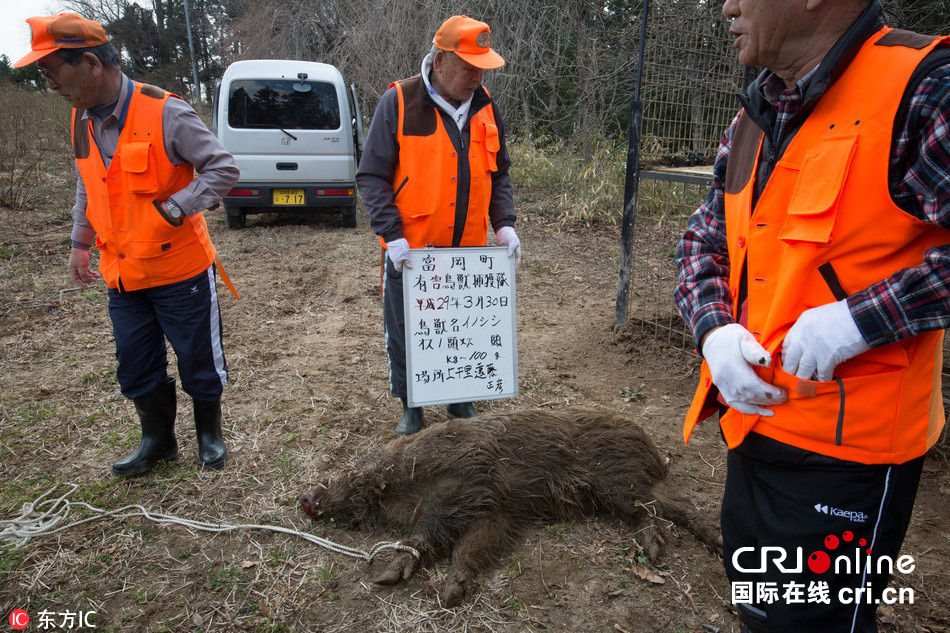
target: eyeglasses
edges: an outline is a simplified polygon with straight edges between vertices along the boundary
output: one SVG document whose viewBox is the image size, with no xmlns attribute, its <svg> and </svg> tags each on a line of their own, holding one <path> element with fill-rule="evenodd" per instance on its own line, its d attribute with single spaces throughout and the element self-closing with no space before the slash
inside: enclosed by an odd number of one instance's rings
<svg viewBox="0 0 950 633">
<path fill-rule="evenodd" d="M 53 67 L 48 69 L 44 69 L 40 68 L 40 72 L 48 82 L 51 81 L 56 81 L 53 77 L 53 72 L 61 66 L 66 63 L 67 60 L 63 60 L 58 64 Z"/>
</svg>

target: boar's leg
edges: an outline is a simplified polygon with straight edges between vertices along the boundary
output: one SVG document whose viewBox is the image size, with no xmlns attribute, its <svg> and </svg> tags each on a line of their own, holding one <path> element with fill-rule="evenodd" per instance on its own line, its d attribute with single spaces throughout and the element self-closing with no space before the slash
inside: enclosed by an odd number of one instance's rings
<svg viewBox="0 0 950 633">
<path fill-rule="evenodd" d="M 654 485 L 651 490 L 642 493 L 645 499 L 635 494 L 631 494 L 620 488 L 613 490 L 602 486 L 609 493 L 600 495 L 599 502 L 618 517 L 634 526 L 643 526 L 637 533 L 637 539 L 649 557 L 654 558 L 661 552 L 664 542 L 662 535 L 663 520 L 674 523 L 687 529 L 718 554 L 722 554 L 722 541 L 718 528 L 694 510 L 688 501 L 671 490 L 665 481 Z"/>
<path fill-rule="evenodd" d="M 414 556 L 407 552 L 397 551 L 392 559 L 383 571 L 373 578 L 372 582 L 382 585 L 392 585 L 404 580 L 408 580 L 417 569 L 419 562 Z M 403 543 L 409 546 L 410 543 Z"/>
<path fill-rule="evenodd" d="M 384 522 L 391 525 L 405 526 L 411 529 L 410 537 L 402 544 L 415 548 L 423 559 L 435 560 L 448 555 L 454 546 L 459 533 L 466 530 L 473 517 L 482 515 L 490 500 L 490 495 L 482 488 L 473 485 L 465 486 L 449 477 L 440 481 L 437 486 L 430 486 L 427 494 L 418 498 L 414 496 L 389 500 L 383 507 Z M 407 579 L 417 570 L 419 562 L 409 554 L 399 552 L 373 582 L 380 584 L 394 584 Z M 462 496 L 459 490 L 468 491 L 468 496 Z M 426 490 L 427 486 L 420 484 L 418 490 Z M 472 492 L 477 490 L 479 494 L 473 496 Z"/>
<path fill-rule="evenodd" d="M 636 526 L 635 539 L 642 549 L 644 554 L 652 561 L 656 561 L 665 548 L 666 542 L 662 533 L 662 525 L 658 518 L 659 513 L 656 514 L 644 512 L 634 524 Z"/>
<path fill-rule="evenodd" d="M 689 501 L 672 492 L 664 481 L 654 487 L 654 493 L 661 508 L 660 516 L 669 520 L 689 530 L 716 553 L 722 555 L 722 538 L 718 527 L 695 511 Z"/>
<path fill-rule="evenodd" d="M 494 511 L 484 516 L 461 534 L 453 550 L 452 563 L 444 584 L 444 606 L 450 608 L 458 605 L 473 586 L 478 573 L 494 564 L 509 551 L 517 535 L 518 527 L 509 515 L 502 511 Z"/>
<path fill-rule="evenodd" d="M 433 514 L 432 508 L 428 507 L 421 511 L 424 518 L 419 521 L 410 537 L 401 544 L 414 548 L 420 554 L 420 558 L 432 559 L 447 551 L 446 535 L 437 529 L 439 518 Z M 397 551 L 383 571 L 378 574 L 372 581 L 377 584 L 391 585 L 410 578 L 418 568 L 420 561 L 407 552 Z"/>
<path fill-rule="evenodd" d="M 662 512 L 657 503 L 650 501 L 643 502 L 635 491 L 619 486 L 613 489 L 601 484 L 601 491 L 597 499 L 598 505 L 627 523 L 636 530 L 634 536 L 646 556 L 652 559 L 656 559 L 662 551 L 665 545 L 665 541 L 662 535 L 661 525 L 657 523 L 657 516 L 662 516 Z"/>
</svg>

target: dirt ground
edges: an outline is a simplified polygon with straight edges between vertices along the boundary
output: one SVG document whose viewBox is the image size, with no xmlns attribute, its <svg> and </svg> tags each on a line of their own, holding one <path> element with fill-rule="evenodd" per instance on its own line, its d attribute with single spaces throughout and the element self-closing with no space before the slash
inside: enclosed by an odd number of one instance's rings
<svg viewBox="0 0 950 633">
<path fill-rule="evenodd" d="M 209 224 L 223 263 L 243 297 L 237 301 L 218 285 L 231 381 L 224 395 L 226 440 L 232 456 L 221 472 L 199 472 L 189 407 L 181 392 L 177 431 L 180 459 L 130 481 L 111 477 L 109 465 L 136 447 L 139 433 L 131 404 L 119 396 L 104 285 L 86 292 L 72 291 L 66 273 L 70 179 L 49 174 L 46 195 L 25 210 L 0 209 L 0 519 L 16 518 L 24 504 L 55 488 L 54 498 L 79 485 L 69 498 L 112 511 L 136 503 L 152 512 L 219 524 L 276 526 L 316 535 L 363 551 L 404 535 L 353 532 L 310 521 L 298 508 L 299 497 L 321 476 L 354 461 L 393 437 L 401 406 L 388 395 L 379 288 L 379 247 L 362 214 L 357 229 L 344 229 L 333 216 L 250 215 L 245 231 L 227 230 L 221 211 L 209 213 Z M 367 564 L 286 533 L 256 528 L 210 533 L 136 517 L 106 517 L 0 550 L 0 609 L 26 609 L 36 627 L 45 612 L 53 630 L 84 630 L 66 616 L 93 611 L 98 631 L 289 631 L 700 632 L 737 631 L 721 561 L 685 530 L 671 530 L 663 557 L 647 562 L 636 549 L 631 528 L 609 517 L 536 527 L 459 609 L 441 609 L 437 593 L 447 564 L 428 566 L 402 585 L 381 588 L 370 584 Z M 703 424 L 687 447 L 681 440 L 681 425 L 696 379 L 697 361 L 631 325 L 614 328 L 619 230 L 558 224 L 554 199 L 517 189 L 524 259 L 517 273 L 519 397 L 478 404 L 480 412 L 591 406 L 622 413 L 649 430 L 670 463 L 670 479 L 700 510 L 715 521 L 724 479 L 724 452 L 714 424 Z M 938 632 L 950 630 L 950 469 L 946 442 L 926 460 L 922 487 L 904 550 L 917 561 L 913 573 L 895 576 L 893 586 L 914 588 L 914 604 L 881 608 L 881 631 Z M 429 425 L 445 420 L 442 409 L 426 409 Z M 92 514 L 76 506 L 62 525 Z"/>
</svg>

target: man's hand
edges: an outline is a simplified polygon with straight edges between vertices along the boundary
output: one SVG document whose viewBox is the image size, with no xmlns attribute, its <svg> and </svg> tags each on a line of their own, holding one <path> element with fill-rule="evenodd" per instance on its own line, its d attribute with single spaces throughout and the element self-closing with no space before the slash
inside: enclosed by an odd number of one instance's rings
<svg viewBox="0 0 950 633">
<path fill-rule="evenodd" d="M 404 267 L 411 270 L 410 253 L 410 248 L 408 242 L 405 238 L 400 238 L 386 243 L 390 259 L 398 272 L 402 272 Z"/>
<path fill-rule="evenodd" d="M 68 262 L 68 272 L 71 279 L 76 285 L 83 289 L 87 289 L 89 284 L 101 278 L 99 274 L 91 269 L 89 265 L 91 254 L 90 250 L 84 249 L 72 248 Z"/>
<path fill-rule="evenodd" d="M 845 299 L 837 302 L 806 310 L 801 314 L 786 336 L 781 354 L 783 367 L 786 372 L 803 379 L 825 381 L 831 380 L 836 366 L 853 357 L 870 349 L 857 326 Z"/>
<path fill-rule="evenodd" d="M 784 391 L 765 382 L 752 370 L 752 365 L 768 367 L 772 359 L 769 354 L 742 325 L 734 323 L 713 329 L 706 336 L 702 346 L 702 351 L 711 372 L 713 381 L 729 406 L 743 413 L 753 415 L 772 416 L 775 412 L 762 406 L 776 405 L 786 401 L 787 395 Z"/>
<path fill-rule="evenodd" d="M 519 239 L 513 227 L 505 226 L 496 231 L 496 238 L 498 246 L 506 246 L 508 250 L 508 257 L 515 257 L 515 266 L 519 266 L 522 256 L 522 251 Z"/>
</svg>

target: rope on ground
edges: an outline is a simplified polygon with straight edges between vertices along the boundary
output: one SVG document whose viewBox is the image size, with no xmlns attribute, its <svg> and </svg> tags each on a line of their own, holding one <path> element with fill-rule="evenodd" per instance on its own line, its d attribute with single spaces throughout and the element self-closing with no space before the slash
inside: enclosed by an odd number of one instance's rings
<svg viewBox="0 0 950 633">
<path fill-rule="evenodd" d="M 9 520 L 0 520 L 0 541 L 11 542 L 21 547 L 34 537 L 51 535 L 85 523 L 109 517 L 122 518 L 140 516 L 160 524 L 174 524 L 197 530 L 212 532 L 229 532 L 244 529 L 262 529 L 287 534 L 301 538 L 333 552 L 370 562 L 381 552 L 391 550 L 409 553 L 418 560 L 421 554 L 415 549 L 397 542 L 379 542 L 368 552 L 346 546 L 309 534 L 278 526 L 255 524 L 218 524 L 151 512 L 139 504 L 124 506 L 114 510 L 104 510 L 83 502 L 70 501 L 68 497 L 78 488 L 78 484 L 68 483 L 69 490 L 57 498 L 50 497 L 59 486 L 54 487 L 32 502 L 24 503 L 19 517 Z M 73 508 L 82 508 L 92 512 L 92 516 L 63 525 Z"/>
</svg>

